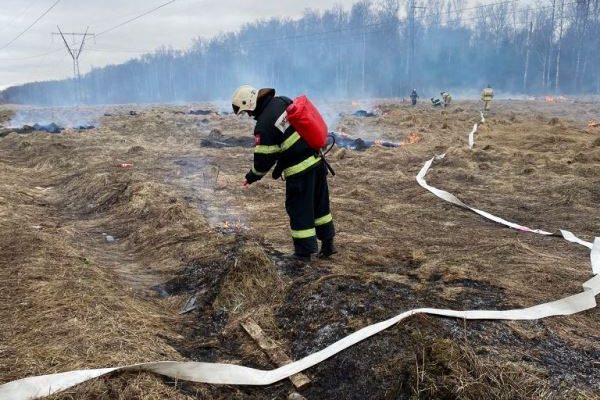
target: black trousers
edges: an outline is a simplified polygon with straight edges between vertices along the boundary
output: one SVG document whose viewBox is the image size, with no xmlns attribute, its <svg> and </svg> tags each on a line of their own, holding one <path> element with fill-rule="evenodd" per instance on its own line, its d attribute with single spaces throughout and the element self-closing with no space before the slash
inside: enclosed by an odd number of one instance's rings
<svg viewBox="0 0 600 400">
<path fill-rule="evenodd" d="M 331 213 L 327 180 L 328 170 L 324 163 L 320 162 L 317 166 L 308 171 L 297 176 L 292 176 L 286 180 L 286 209 L 289 216 L 295 251 L 296 255 L 308 255 L 318 252 L 317 238 L 322 241 L 328 241 L 333 239 L 335 235 L 333 220 Z"/>
</svg>

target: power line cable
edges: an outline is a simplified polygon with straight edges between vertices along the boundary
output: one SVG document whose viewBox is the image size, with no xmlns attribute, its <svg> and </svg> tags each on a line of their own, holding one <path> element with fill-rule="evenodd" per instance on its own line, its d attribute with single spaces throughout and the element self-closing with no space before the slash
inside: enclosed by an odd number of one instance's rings
<svg viewBox="0 0 600 400">
<path fill-rule="evenodd" d="M 457 13 L 467 11 L 475 10 L 483 8 L 492 7 L 506 4 L 515 3 L 519 2 L 519 0 L 507 0 L 509 1 L 504 1 L 495 3 L 485 4 L 459 9 L 447 11 L 448 12 L 442 13 L 448 15 L 453 13 Z"/>
<path fill-rule="evenodd" d="M 547 9 L 551 9 L 555 6 L 540 6 L 536 7 L 528 7 L 522 8 L 515 10 L 516 12 L 535 11 L 539 11 Z M 484 20 L 489 16 L 475 16 L 468 18 L 464 18 L 460 20 L 448 21 L 446 21 L 446 23 L 455 22 L 459 22 L 471 20 Z M 565 2 L 564 6 L 568 6 L 577 4 L 579 2 L 575 1 L 574 2 L 566 3 Z M 559 18 L 560 17 L 555 17 L 555 19 Z"/>
<path fill-rule="evenodd" d="M 288 40 L 308 39 L 316 36 L 325 39 L 331 39 L 325 36 L 330 36 L 331 34 L 348 32 L 352 35 L 367 33 L 377 33 L 386 32 L 385 29 L 372 30 L 368 28 L 391 26 L 396 27 L 395 22 L 382 22 L 362 25 L 359 27 L 341 28 L 332 30 L 300 34 L 296 35 L 286 36 L 270 39 L 263 39 L 251 41 L 244 41 L 236 42 L 236 46 L 251 46 Z M 461 9 L 455 11 L 472 10 L 490 7 L 517 2 L 518 0 L 507 1 L 477 6 Z M 481 20 L 482 16 L 472 16 L 474 17 L 461 18 L 445 21 L 445 23 L 466 21 Z M 132 50 L 118 49 L 116 50 L 125 53 L 150 53 L 156 50 Z M 537 7 L 528 7 L 519 9 L 516 11 L 541 10 L 551 8 L 553 6 L 539 6 Z M 101 49 L 91 50 L 96 52 L 107 53 L 111 52 L 111 48 L 103 48 Z M 566 3 L 565 6 L 575 4 L 576 2 Z M 47 53 L 31 57 L 36 57 L 45 56 Z M 176 49 L 178 51 L 184 52 L 186 50 Z"/>
<path fill-rule="evenodd" d="M 393 26 L 397 26 L 395 21 L 391 22 L 385 22 L 366 24 L 359 27 L 347 28 L 342 28 L 333 30 L 307 33 L 298 35 L 286 36 L 270 39 L 265 39 L 250 41 L 241 41 L 236 43 L 236 45 L 250 45 L 268 43 L 289 40 L 300 39 L 317 36 L 322 36 L 334 33 L 338 33 L 352 31 L 361 30 L 368 28 L 388 25 Z M 444 26 L 444 24 L 467 21 L 480 20 L 486 18 L 476 14 L 475 16 L 469 17 L 458 18 L 441 22 L 438 26 Z M 461 9 L 455 11 L 472 10 L 479 9 L 517 2 L 519 0 L 511 0 L 502 2 L 483 5 Z M 520 8 L 516 10 L 517 12 L 542 10 L 545 9 L 552 8 L 552 6 L 538 6 L 536 7 L 532 7 Z M 577 4 L 577 1 L 569 3 L 565 3 L 565 6 Z"/>
<path fill-rule="evenodd" d="M 327 31 L 315 32 L 272 39 L 267 39 L 252 41 L 237 42 L 237 45 L 253 45 L 280 41 L 322 36 L 334 33 L 351 32 L 362 29 L 388 25 L 395 25 L 395 22 L 386 22 L 384 23 L 376 23 L 363 25 L 359 27 L 349 28 L 343 28 Z M 97 36 L 109 32 L 136 20 L 172 3 L 178 0 L 171 0 L 115 26 L 105 30 L 95 35 Z M 476 6 L 453 10 L 453 12 L 459 12 L 490 7 L 520 1 L 518 0 L 510 0 L 501 2 Z M 61 50 L 57 50 L 49 53 L 44 53 L 32 56 L 14 59 L 11 60 L 25 60 L 35 58 L 44 57 L 49 54 L 57 52 Z M 445 21 L 446 23 L 459 22 L 469 20 L 479 19 L 482 17 L 476 16 L 477 17 L 463 18 Z M 543 7 L 531 8 L 527 9 L 540 9 L 549 7 Z M 109 52 L 109 49 L 104 49 L 100 52 Z M 146 52 L 151 52 L 151 49 Z M 143 54 L 143 51 L 138 52 Z M 138 51 L 131 51 L 132 53 Z"/>
<path fill-rule="evenodd" d="M 240 41 L 235 43 L 234 47 L 242 46 L 252 47 L 258 45 L 283 41 L 290 40 L 301 40 L 316 37 L 324 40 L 331 39 L 330 34 L 349 32 L 349 36 L 358 35 L 366 33 L 380 33 L 388 31 L 384 29 L 372 30 L 368 28 L 392 26 L 390 27 L 397 27 L 395 20 L 392 22 L 383 22 L 367 24 L 357 27 L 341 28 L 332 30 L 285 36 L 269 39 L 262 39 L 250 41 Z M 476 6 L 455 10 L 455 12 L 459 12 L 469 10 L 474 10 L 518 2 L 519 0 L 506 1 Z M 470 17 L 444 21 L 445 23 L 460 22 L 466 21 L 481 20 L 482 16 L 474 16 Z M 539 6 L 537 7 L 528 7 L 519 9 L 516 11 L 537 10 L 551 8 L 551 6 Z M 93 50 L 98 52 L 107 53 L 112 50 L 106 48 L 104 49 Z M 144 51 L 127 50 L 122 52 L 140 53 L 144 53 Z M 571 3 L 567 3 L 564 5 L 576 4 L 576 2 Z M 145 52 L 148 53 L 153 52 L 150 50 Z M 177 0 L 173 0 L 168 3 L 176 1 Z M 167 2 L 161 6 L 167 5 Z M 233 48 L 230 44 L 229 48 Z M 438 25 L 443 27 L 443 24 Z"/>
<path fill-rule="evenodd" d="M 147 11 L 117 25 L 107 29 L 95 35 L 96 37 L 106 33 L 110 32 L 123 26 L 129 23 L 141 18 L 162 8 L 178 0 L 171 0 L 152 9 Z M 1 59 L 7 61 L 15 61 L 26 60 L 36 58 L 45 57 L 50 54 L 56 53 L 60 51 L 60 49 L 35 55 L 19 58 L 5 59 Z M 36 23 L 62 0 L 57 0 L 55 4 L 49 9 L 29 27 L 27 30 L 31 28 Z M 7 47 L 18 38 L 18 36 L 9 43 L 0 49 L 1 50 Z M 25 33 L 26 32 L 22 32 L 19 36 Z"/>
<path fill-rule="evenodd" d="M 251 46 L 288 40 L 306 39 L 314 37 L 321 37 L 324 39 L 329 39 L 325 36 L 337 33 L 350 32 L 357 32 L 349 35 L 368 33 L 380 33 L 387 30 L 368 30 L 368 28 L 389 26 L 396 27 L 396 21 L 392 22 L 366 24 L 359 27 L 343 28 L 333 30 L 307 33 L 303 34 L 279 37 L 279 38 L 257 40 L 253 41 L 244 41 L 236 42 L 235 46 Z M 171 0 L 131 19 L 106 30 L 96 35 L 107 33 L 124 25 L 151 13 L 178 0 Z M 454 10 L 453 12 L 458 12 L 496 6 L 519 1 L 517 0 L 506 1 Z M 440 27 L 450 23 L 478 20 L 485 18 L 481 16 L 472 16 L 474 17 L 459 18 L 452 20 L 447 20 L 439 24 Z M 35 58 L 44 57 L 62 51 L 60 48 L 49 52 L 27 57 L 12 59 L 7 59 L 10 61 L 26 60 Z M 530 11 L 537 11 L 552 8 L 552 6 L 538 6 L 536 7 L 530 7 L 520 8 L 516 10 L 517 12 Z M 128 50 L 122 52 L 141 53 L 151 53 L 153 50 L 140 51 Z M 99 49 L 94 51 L 104 53 L 110 53 L 111 49 Z M 565 6 L 577 4 L 576 0 L 575 2 L 565 3 Z M 178 51 L 186 52 L 183 49 Z"/>
<path fill-rule="evenodd" d="M 130 23 L 134 21 L 152 13 L 168 5 L 173 3 L 178 0 L 170 0 L 154 8 L 134 17 L 130 19 L 98 33 L 96 36 L 97 37 L 110 32 Z"/>
<path fill-rule="evenodd" d="M 56 0 L 56 2 L 42 14 L 30 25 L 27 28 L 6 44 L 4 46 L 0 47 L 0 50 L 3 50 L 9 46 L 17 40 L 34 26 L 43 18 L 55 7 L 59 4 L 61 0 Z"/>
</svg>

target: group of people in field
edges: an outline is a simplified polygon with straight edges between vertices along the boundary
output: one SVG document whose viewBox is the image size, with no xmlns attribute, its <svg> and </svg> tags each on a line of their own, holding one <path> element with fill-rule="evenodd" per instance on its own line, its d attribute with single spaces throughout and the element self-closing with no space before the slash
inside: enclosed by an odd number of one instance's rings
<svg viewBox="0 0 600 400">
<path fill-rule="evenodd" d="M 450 93 L 446 91 L 440 92 L 441 99 L 437 97 L 433 97 L 430 99 L 433 107 L 449 107 L 452 101 L 452 97 Z M 481 94 L 481 99 L 484 104 L 484 111 L 489 111 L 494 95 L 491 85 L 489 85 L 485 88 L 484 88 Z M 410 97 L 412 105 L 416 107 L 418 100 L 419 96 L 416 89 L 413 89 L 409 97 Z"/>
</svg>

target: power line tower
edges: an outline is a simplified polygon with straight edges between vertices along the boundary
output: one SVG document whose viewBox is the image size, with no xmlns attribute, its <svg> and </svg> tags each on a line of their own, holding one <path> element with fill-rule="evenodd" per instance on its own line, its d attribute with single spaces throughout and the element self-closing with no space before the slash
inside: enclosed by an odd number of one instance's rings
<svg viewBox="0 0 600 400">
<path fill-rule="evenodd" d="M 408 17 L 409 39 L 409 53 L 407 59 L 407 74 L 409 82 L 409 87 L 414 87 L 415 75 L 416 44 L 416 9 L 426 9 L 426 7 L 421 7 L 416 5 L 416 0 L 409 0 L 408 9 Z"/>
<path fill-rule="evenodd" d="M 71 32 L 63 33 L 58 25 L 57 28 L 59 32 L 52 32 L 53 37 L 57 35 L 61 36 L 69 55 L 72 57 L 73 63 L 74 80 L 75 80 L 77 87 L 77 95 L 79 100 L 81 97 L 80 77 L 81 79 L 79 64 L 79 58 L 83 51 L 84 45 L 88 37 L 95 37 L 95 33 L 88 33 L 89 27 L 87 27 L 85 32 Z M 66 36 L 71 36 L 71 42 L 69 43 L 65 37 Z"/>
</svg>

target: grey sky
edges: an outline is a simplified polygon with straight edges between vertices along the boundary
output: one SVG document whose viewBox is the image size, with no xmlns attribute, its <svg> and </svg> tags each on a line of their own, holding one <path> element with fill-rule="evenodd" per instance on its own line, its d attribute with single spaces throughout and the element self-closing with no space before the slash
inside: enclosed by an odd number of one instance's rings
<svg viewBox="0 0 600 400">
<path fill-rule="evenodd" d="M 88 51 L 82 55 L 80 61 L 83 74 L 92 67 L 121 62 L 164 45 L 170 45 L 176 48 L 187 48 L 197 36 L 210 37 L 220 32 L 235 30 L 248 21 L 274 16 L 299 17 L 306 8 L 326 9 L 338 3 L 348 8 L 355 0 L 313 0 L 293 1 L 263 0 L 259 1 L 229 0 L 180 0 L 138 20 L 89 42 Z M 65 49 L 59 37 L 50 38 L 57 25 L 64 31 L 83 31 L 89 24 L 91 32 L 99 32 L 161 4 L 167 0 L 62 0 L 44 19 L 12 45 L 0 52 L 0 88 L 28 81 L 63 78 L 72 74 L 72 61 L 64 50 L 42 57 L 22 59 L 28 57 L 43 54 L 56 49 Z M 0 47 L 17 35 L 57 0 L 0 0 Z"/>
<path fill-rule="evenodd" d="M 348 9 L 357 0 L 314 0 L 292 1 L 270 0 L 253 1 L 249 0 L 178 0 L 173 3 L 151 14 L 89 42 L 87 48 L 80 60 L 81 72 L 85 73 L 93 66 L 97 67 L 121 62 L 164 45 L 169 45 L 175 48 L 188 48 L 196 37 L 210 37 L 221 32 L 236 30 L 243 24 L 257 19 L 278 16 L 299 17 L 305 9 L 310 8 L 323 10 L 339 4 Z M 59 4 L 42 20 L 12 45 L 0 52 L 0 89 L 14 84 L 32 81 L 64 78 L 72 75 L 72 63 L 59 36 L 52 38 L 50 34 L 59 25 L 64 32 L 83 31 L 89 24 L 91 32 L 100 32 L 161 4 L 167 0 L 62 0 Z M 0 0 L 0 47 L 17 35 L 57 0 Z M 55 50 L 55 52 L 43 57 L 35 57 Z M 474 0 L 466 1 L 471 5 Z"/>
</svg>

